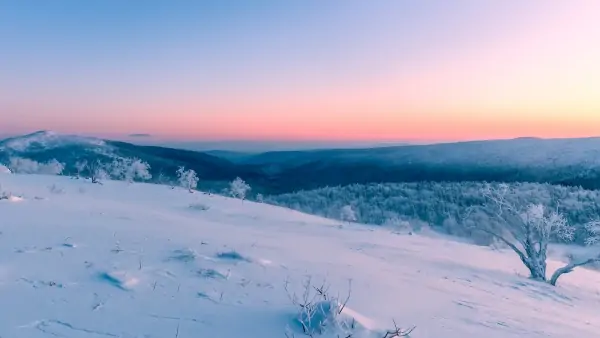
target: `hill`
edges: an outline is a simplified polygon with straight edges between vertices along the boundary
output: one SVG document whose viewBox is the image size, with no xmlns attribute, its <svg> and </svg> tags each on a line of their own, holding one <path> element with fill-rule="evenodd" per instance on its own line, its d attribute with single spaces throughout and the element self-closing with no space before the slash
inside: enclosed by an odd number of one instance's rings
<svg viewBox="0 0 600 338">
<path fill-rule="evenodd" d="M 281 188 L 281 192 L 313 189 L 326 186 L 346 185 L 357 183 L 419 182 L 428 181 L 442 182 L 479 181 L 516 182 L 536 182 L 580 186 L 590 189 L 600 188 L 600 138 L 564 139 L 550 139 L 520 138 L 522 139 L 481 141 L 425 145 L 412 145 L 366 149 L 338 149 L 314 151 L 270 152 L 247 158 L 243 163 L 259 167 L 273 178 L 273 184 Z"/>
<path fill-rule="evenodd" d="M 356 338 L 381 338 L 394 320 L 401 327 L 417 326 L 411 337 L 478 337 L 499 338 L 522 337 L 596 337 L 600 331 L 600 319 L 596 314 L 599 297 L 600 273 L 579 269 L 563 278 L 557 288 L 525 279 L 525 269 L 513 254 L 470 245 L 426 234 L 392 234 L 389 230 L 327 220 L 282 208 L 149 184 L 130 184 L 109 181 L 99 185 L 64 177 L 3 174 L 0 179 L 3 189 L 13 193 L 14 198 L 0 200 L 0 287 L 2 321 L 0 336 L 7 337 L 210 337 L 281 338 L 287 336 L 303 337 L 297 318 L 298 308 L 287 295 L 295 294 L 302 298 L 306 276 L 312 276 L 312 285 L 319 287 L 325 279 L 330 286 L 329 294 L 345 299 L 350 287 L 350 297 L 340 317 L 355 318 Z M 330 332 L 316 337 L 333 338 L 338 336 Z"/>
<path fill-rule="evenodd" d="M 531 138 L 424 145 L 410 145 L 362 149 L 336 149 L 305 151 L 285 151 L 256 154 L 221 151 L 202 152 L 154 146 L 135 145 L 130 143 L 66 135 L 44 131 L 0 141 L 0 163 L 7 161 L 10 156 L 20 156 L 42 161 L 47 161 L 54 158 L 66 164 L 66 173 L 73 172 L 75 162 L 82 159 L 91 160 L 119 157 L 135 157 L 150 163 L 155 180 L 172 181 L 179 166 L 184 166 L 199 172 L 201 189 L 220 191 L 227 182 L 239 176 L 251 184 L 254 193 L 279 194 L 331 186 L 356 184 L 407 182 L 456 182 L 467 181 L 532 182 L 579 186 L 589 189 L 600 188 L 600 138 L 570 139 L 541 139 Z"/>
<path fill-rule="evenodd" d="M 66 164 L 65 174 L 75 173 L 75 162 L 83 160 L 90 162 L 100 161 L 109 162 L 116 158 L 138 158 L 150 164 L 151 168 L 151 173 L 155 180 L 175 181 L 175 173 L 179 166 L 195 170 L 200 178 L 200 187 L 206 189 L 219 190 L 230 181 L 239 176 L 246 178 L 257 185 L 265 181 L 262 175 L 246 166 L 238 166 L 226 159 L 205 153 L 181 149 L 176 149 L 153 146 L 142 146 L 129 143 L 56 133 L 51 131 L 39 131 L 31 134 L 15 137 L 0 141 L 0 163 L 8 161 L 9 157 L 14 156 L 23 157 L 43 162 L 55 159 Z"/>
</svg>

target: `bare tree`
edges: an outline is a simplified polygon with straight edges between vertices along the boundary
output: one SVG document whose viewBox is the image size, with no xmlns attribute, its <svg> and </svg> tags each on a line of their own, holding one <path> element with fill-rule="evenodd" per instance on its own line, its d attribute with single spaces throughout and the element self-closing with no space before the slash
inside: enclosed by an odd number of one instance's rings
<svg viewBox="0 0 600 338">
<path fill-rule="evenodd" d="M 553 238 L 569 241 L 573 240 L 575 228 L 569 225 L 565 217 L 557 210 L 550 210 L 541 204 L 531 204 L 524 208 L 520 208 L 508 199 L 513 192 L 506 184 L 501 184 L 494 188 L 489 184 L 481 191 L 488 202 L 484 207 L 491 211 L 498 221 L 498 224 L 479 224 L 477 229 L 494 237 L 505 244 L 518 255 L 520 259 L 530 272 L 530 278 L 555 285 L 560 276 L 571 271 L 576 267 L 586 265 L 600 260 L 600 255 L 579 261 L 572 262 L 556 271 L 548 281 L 546 274 L 548 245 Z M 596 242 L 600 237 L 600 223 L 590 223 L 589 229 L 599 229 L 594 235 L 590 236 L 588 242 Z M 472 209 L 468 209 L 467 217 L 471 213 Z"/>
</svg>

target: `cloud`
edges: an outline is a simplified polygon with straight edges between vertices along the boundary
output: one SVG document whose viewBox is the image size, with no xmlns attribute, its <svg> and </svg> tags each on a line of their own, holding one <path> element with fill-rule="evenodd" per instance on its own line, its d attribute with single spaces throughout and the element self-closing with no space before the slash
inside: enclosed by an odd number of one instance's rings
<svg viewBox="0 0 600 338">
<path fill-rule="evenodd" d="M 153 136 L 151 134 L 143 133 L 133 133 L 135 134 L 131 134 L 127 135 L 130 137 L 141 138 L 148 138 Z"/>
</svg>

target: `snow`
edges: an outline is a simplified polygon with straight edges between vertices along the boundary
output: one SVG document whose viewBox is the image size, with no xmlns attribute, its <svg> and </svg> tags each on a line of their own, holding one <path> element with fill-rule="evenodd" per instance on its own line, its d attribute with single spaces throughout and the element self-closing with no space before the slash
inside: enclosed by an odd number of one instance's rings
<svg viewBox="0 0 600 338">
<path fill-rule="evenodd" d="M 298 308 L 291 302 L 288 291 L 301 295 L 307 274 L 318 286 L 326 280 L 334 296 L 344 299 L 351 285 L 350 299 L 342 315 L 356 320 L 362 331 L 353 337 L 378 338 L 395 323 L 404 328 L 417 327 L 410 337 L 487 338 L 528 337 L 598 337 L 600 330 L 600 273 L 583 268 L 563 277 L 556 288 L 526 279 L 527 271 L 513 254 L 432 236 L 392 234 L 389 230 L 356 224 L 344 224 L 277 207 L 150 184 L 131 184 L 108 181 L 101 185 L 63 177 L 27 175 L 6 175 L 0 178 L 3 189 L 22 199 L 17 203 L 0 199 L 0 337 L 158 337 L 218 337 L 283 338 L 287 332 L 303 337 L 297 322 Z M 51 186 L 61 187 L 62 193 L 55 193 Z M 209 208 L 189 208 L 200 204 Z M 559 264 L 551 261 L 549 269 Z"/>
<path fill-rule="evenodd" d="M 0 174 L 10 174 L 11 172 L 11 170 L 7 167 L 3 165 L 0 164 Z"/>
<path fill-rule="evenodd" d="M 0 141 L 0 150 L 10 150 L 20 152 L 24 152 L 34 149 L 50 149 L 73 144 L 80 144 L 92 146 L 105 146 L 105 141 L 96 138 L 73 135 L 68 135 L 50 131 L 39 131 L 37 132 Z"/>
</svg>

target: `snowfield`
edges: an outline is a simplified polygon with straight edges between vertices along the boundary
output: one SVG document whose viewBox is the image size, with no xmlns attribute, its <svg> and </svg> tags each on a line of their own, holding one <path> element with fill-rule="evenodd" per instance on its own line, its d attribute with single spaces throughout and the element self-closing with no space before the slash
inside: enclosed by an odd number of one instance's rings
<svg viewBox="0 0 600 338">
<path fill-rule="evenodd" d="M 25 175 L 1 175 L 0 185 L 13 196 L 0 202 L 0 338 L 32 337 L 211 338 L 230 337 L 265 338 L 305 337 L 298 321 L 298 307 L 290 299 L 290 294 L 302 295 L 307 275 L 315 287 L 330 284 L 329 294 L 345 301 L 351 288 L 350 297 L 339 318 L 357 320 L 354 337 L 382 338 L 395 324 L 406 329 L 416 325 L 411 337 L 459 338 L 472 337 L 498 338 L 517 337 L 600 337 L 600 273 L 582 268 L 564 276 L 556 287 L 528 280 L 525 268 L 513 253 L 496 251 L 431 235 L 396 234 L 387 229 L 345 224 L 277 207 L 155 185 L 109 182 L 99 185 L 64 177 Z M 336 337 L 339 332 L 327 331 L 322 337 Z M 549 271 L 559 264 L 550 260 Z"/>
</svg>

